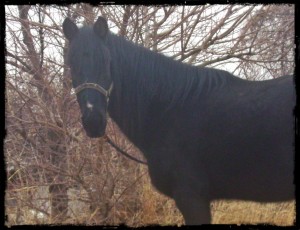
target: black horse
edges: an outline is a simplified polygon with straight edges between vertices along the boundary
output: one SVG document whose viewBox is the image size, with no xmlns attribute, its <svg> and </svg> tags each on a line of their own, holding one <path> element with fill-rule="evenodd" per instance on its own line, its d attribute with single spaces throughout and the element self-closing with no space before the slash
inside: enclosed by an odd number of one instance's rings
<svg viewBox="0 0 300 230">
<path fill-rule="evenodd" d="M 276 79 L 257 82 L 242 80 L 225 71 L 209 68 L 201 68 L 188 65 L 148 50 L 110 33 L 105 19 L 100 16 L 92 27 L 85 26 L 79 29 L 70 19 L 66 18 L 63 24 L 63 32 L 70 43 L 69 50 L 69 62 L 73 84 L 81 110 L 84 129 L 89 137 L 100 137 L 104 135 L 107 121 L 107 112 L 125 134 L 143 153 L 147 161 L 152 182 L 159 191 L 175 200 L 177 206 L 183 214 L 186 224 L 196 224 L 211 223 L 210 201 L 217 199 L 238 199 L 265 202 L 294 200 L 293 168 L 294 150 L 294 126 L 293 111 L 295 103 L 295 94 L 292 76 L 286 76 Z"/>
</svg>

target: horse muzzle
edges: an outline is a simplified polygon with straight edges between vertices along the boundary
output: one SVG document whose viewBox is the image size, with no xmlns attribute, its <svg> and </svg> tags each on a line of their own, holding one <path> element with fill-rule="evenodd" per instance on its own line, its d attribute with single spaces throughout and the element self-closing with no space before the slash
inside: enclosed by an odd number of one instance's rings
<svg viewBox="0 0 300 230">
<path fill-rule="evenodd" d="M 93 114 L 92 117 L 90 114 L 87 118 L 87 116 L 82 116 L 82 123 L 88 137 L 92 138 L 96 138 L 101 137 L 105 134 L 106 124 L 107 124 L 106 119 L 107 118 L 100 115 L 97 116 Z"/>
</svg>

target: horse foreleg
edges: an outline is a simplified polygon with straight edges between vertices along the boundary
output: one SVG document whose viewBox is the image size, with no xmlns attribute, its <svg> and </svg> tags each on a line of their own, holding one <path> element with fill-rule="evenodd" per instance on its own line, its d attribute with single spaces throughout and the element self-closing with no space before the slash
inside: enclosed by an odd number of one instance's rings
<svg viewBox="0 0 300 230">
<path fill-rule="evenodd" d="M 210 201 L 204 196 L 202 196 L 198 194 L 194 194 L 194 191 L 193 191 L 187 187 L 183 187 L 174 191 L 174 199 L 178 208 L 181 212 L 182 213 L 185 220 L 185 224 L 187 225 L 191 225 L 210 224 L 211 220 L 210 205 Z"/>
</svg>

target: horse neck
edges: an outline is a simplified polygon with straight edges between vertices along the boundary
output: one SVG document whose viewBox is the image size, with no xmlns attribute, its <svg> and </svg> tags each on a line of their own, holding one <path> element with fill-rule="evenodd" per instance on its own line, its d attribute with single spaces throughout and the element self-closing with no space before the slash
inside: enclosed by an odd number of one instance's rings
<svg viewBox="0 0 300 230">
<path fill-rule="evenodd" d="M 114 89 L 112 92 L 108 109 L 111 117 L 116 123 L 122 131 L 136 146 L 141 147 L 140 145 L 143 141 L 144 129 L 146 114 L 152 99 L 150 89 L 145 90 L 145 86 L 147 85 L 147 78 L 142 74 L 146 72 L 141 67 L 143 60 L 139 59 L 146 57 L 149 52 L 146 49 L 133 44 L 120 37 L 111 34 L 108 40 L 108 45 L 111 55 L 111 74 L 114 85 Z M 148 71 L 148 74 L 155 74 L 155 71 Z M 150 58 L 147 64 L 152 65 Z"/>
<path fill-rule="evenodd" d="M 201 99 L 210 87 L 217 82 L 218 75 L 225 76 L 221 74 L 211 74 L 216 70 L 205 68 L 201 69 L 177 62 L 160 54 L 155 53 L 144 48 L 127 41 L 123 38 L 110 34 L 108 40 L 108 44 L 111 54 L 111 73 L 114 84 L 114 89 L 111 96 L 109 107 L 109 111 L 111 118 L 115 121 L 126 136 L 139 147 L 139 143 L 143 142 L 144 139 L 149 137 L 142 136 L 148 131 L 143 130 L 149 116 L 149 113 L 153 114 L 153 108 L 159 108 L 161 113 L 179 104 L 183 104 L 188 97 L 190 101 L 199 99 L 201 93 Z M 159 119 L 154 116 L 150 119 Z"/>
</svg>

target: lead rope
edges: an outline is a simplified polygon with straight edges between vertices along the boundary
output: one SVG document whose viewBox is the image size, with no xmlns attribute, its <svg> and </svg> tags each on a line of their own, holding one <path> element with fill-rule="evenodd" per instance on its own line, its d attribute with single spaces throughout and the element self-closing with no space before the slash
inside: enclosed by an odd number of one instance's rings
<svg viewBox="0 0 300 230">
<path fill-rule="evenodd" d="M 107 142 L 119 152 L 128 158 L 138 163 L 142 164 L 147 165 L 147 162 L 142 161 L 130 155 L 124 151 L 119 147 L 106 135 L 105 138 Z"/>
</svg>

